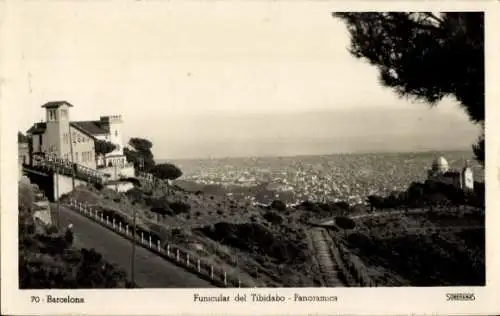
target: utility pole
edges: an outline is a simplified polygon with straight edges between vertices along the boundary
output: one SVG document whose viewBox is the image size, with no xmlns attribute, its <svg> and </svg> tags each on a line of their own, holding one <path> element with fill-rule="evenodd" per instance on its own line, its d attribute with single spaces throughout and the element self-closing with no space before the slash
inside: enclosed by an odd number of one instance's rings
<svg viewBox="0 0 500 316">
<path fill-rule="evenodd" d="M 115 181 L 117 181 L 117 166 L 115 162 L 114 167 L 114 175 Z M 118 182 L 116 182 L 115 186 L 115 189 L 117 193 L 118 191 Z"/>
<path fill-rule="evenodd" d="M 71 134 L 71 128 L 70 124 L 71 124 L 69 121 L 68 126 L 68 131 L 69 135 L 68 135 L 70 147 L 70 155 L 71 163 L 72 181 L 72 190 L 76 189 L 75 188 L 75 168 L 73 156 L 73 148 L 72 143 L 73 145 Z"/>
<path fill-rule="evenodd" d="M 136 209 L 134 206 L 133 217 L 133 229 L 132 247 L 131 266 L 131 276 L 132 284 L 135 284 L 135 249 L 136 237 L 135 239 L 136 231 Z"/>
<path fill-rule="evenodd" d="M 56 167 L 55 171 L 56 191 L 56 197 L 55 195 L 56 201 L 56 222 L 57 220 L 56 226 L 60 228 L 60 209 L 59 190 L 59 167 Z"/>
</svg>

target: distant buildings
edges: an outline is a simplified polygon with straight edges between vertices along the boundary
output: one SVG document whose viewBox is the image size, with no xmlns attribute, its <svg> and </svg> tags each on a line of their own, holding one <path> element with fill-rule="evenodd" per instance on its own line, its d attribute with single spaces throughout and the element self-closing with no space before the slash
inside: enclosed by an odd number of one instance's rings
<svg viewBox="0 0 500 316">
<path fill-rule="evenodd" d="M 41 107 L 46 109 L 46 118 L 45 122 L 37 122 L 26 132 L 31 141 L 30 156 L 32 157 L 38 155 L 44 156 L 53 155 L 89 168 L 95 169 L 99 166 L 114 166 L 123 167 L 127 162 L 123 152 L 121 129 L 122 120 L 120 115 L 108 116 L 102 116 L 99 120 L 89 121 L 70 121 L 69 109 L 74 106 L 65 101 L 55 101 L 46 103 Z M 116 145 L 115 150 L 104 157 L 96 157 L 95 148 L 95 142 L 98 140 L 106 140 Z"/>
<path fill-rule="evenodd" d="M 449 165 L 446 159 L 441 156 L 434 160 L 431 167 L 428 171 L 428 180 L 438 181 L 444 183 L 452 185 L 463 190 L 474 190 L 474 176 L 472 168 L 470 167 L 468 163 L 460 170 L 450 170 Z"/>
</svg>

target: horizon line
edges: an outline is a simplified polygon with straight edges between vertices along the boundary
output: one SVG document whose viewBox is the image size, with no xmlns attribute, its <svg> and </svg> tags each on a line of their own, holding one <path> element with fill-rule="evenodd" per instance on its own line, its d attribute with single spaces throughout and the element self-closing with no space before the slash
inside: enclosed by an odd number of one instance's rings
<svg viewBox="0 0 500 316">
<path fill-rule="evenodd" d="M 304 157 L 325 156 L 350 155 L 384 154 L 409 154 L 416 153 L 414 154 L 437 153 L 469 152 L 473 155 L 473 151 L 469 148 L 469 149 L 462 148 L 453 149 L 439 150 L 435 149 L 417 150 L 402 150 L 396 151 L 396 150 L 366 151 L 361 150 L 357 151 L 350 151 L 333 153 L 315 154 L 307 154 L 273 155 L 268 155 L 256 156 L 252 155 L 248 156 L 223 156 L 201 157 L 168 158 L 159 158 L 154 160 L 160 162 L 177 161 L 200 160 L 212 160 L 235 159 L 243 159 L 276 158 Z"/>
</svg>

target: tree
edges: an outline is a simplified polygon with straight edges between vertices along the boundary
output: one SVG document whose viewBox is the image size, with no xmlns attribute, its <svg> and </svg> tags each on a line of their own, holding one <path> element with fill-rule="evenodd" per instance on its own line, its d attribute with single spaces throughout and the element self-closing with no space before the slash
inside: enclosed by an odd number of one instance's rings
<svg viewBox="0 0 500 316">
<path fill-rule="evenodd" d="M 29 143 L 29 139 L 30 140 L 28 136 L 24 135 L 23 133 L 19 131 L 18 134 L 18 143 Z"/>
<path fill-rule="evenodd" d="M 131 149 L 127 148 L 124 149 L 124 154 L 129 162 L 132 162 L 136 168 L 148 172 L 155 166 L 154 156 L 151 150 L 153 145 L 151 141 L 143 138 L 134 138 L 136 137 L 130 139 L 128 144 L 130 145 Z"/>
<path fill-rule="evenodd" d="M 455 12 L 436 14 L 425 12 L 420 13 L 408 12 L 365 12 L 361 13 L 333 13 L 334 17 L 339 18 L 345 22 L 351 38 L 350 52 L 354 57 L 367 60 L 370 64 L 376 66 L 380 73 L 380 81 L 382 85 L 392 88 L 399 96 L 411 97 L 424 101 L 432 106 L 447 96 L 453 96 L 465 110 L 472 122 L 479 123 L 484 131 L 484 14 L 480 12 Z M 473 147 L 476 159 L 484 165 L 484 136 Z"/>
<path fill-rule="evenodd" d="M 347 237 L 347 231 L 350 230 L 354 229 L 356 226 L 356 224 L 354 220 L 348 217 L 342 216 L 338 216 L 334 218 L 334 219 L 336 226 L 344 230 L 345 237 Z"/>
<path fill-rule="evenodd" d="M 154 166 L 154 167 L 151 171 L 154 177 L 158 179 L 166 180 L 167 186 L 167 192 L 169 188 L 169 182 L 170 180 L 174 180 L 182 176 L 182 171 L 176 166 L 172 164 L 166 163 L 162 163 L 164 164 L 159 164 Z"/>
<path fill-rule="evenodd" d="M 136 187 L 134 187 L 131 189 L 124 193 L 129 199 L 131 201 L 132 205 L 135 205 L 137 203 L 141 203 L 143 200 L 143 194 L 142 190 L 141 190 Z"/>
<path fill-rule="evenodd" d="M 152 142 L 146 139 L 140 138 L 131 138 L 129 141 L 129 145 L 133 147 L 136 151 L 144 152 L 146 151 L 150 151 L 153 145 L 152 146 Z"/>
<path fill-rule="evenodd" d="M 375 209 L 382 208 L 384 203 L 384 199 L 381 197 L 377 195 L 369 195 L 367 198 L 367 202 L 368 202 L 370 206 L 370 210 L 372 213 Z"/>
<path fill-rule="evenodd" d="M 154 199 L 151 204 L 150 211 L 156 214 L 157 221 L 159 224 L 160 220 L 160 216 L 164 217 L 166 215 L 172 212 L 169 207 L 168 202 L 166 199 L 162 198 L 158 199 Z"/>
<path fill-rule="evenodd" d="M 98 157 L 105 157 L 105 155 L 111 152 L 116 149 L 116 145 L 108 141 L 98 139 L 95 143 L 96 162 L 96 166 L 97 164 Z"/>
<path fill-rule="evenodd" d="M 283 201 L 279 200 L 273 200 L 270 206 L 270 207 L 279 211 L 285 211 L 287 208 L 286 204 Z"/>
</svg>

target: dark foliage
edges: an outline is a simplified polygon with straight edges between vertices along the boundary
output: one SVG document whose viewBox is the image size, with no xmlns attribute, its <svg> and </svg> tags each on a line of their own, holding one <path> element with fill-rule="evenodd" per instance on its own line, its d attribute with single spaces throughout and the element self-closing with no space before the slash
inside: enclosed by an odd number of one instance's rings
<svg viewBox="0 0 500 316">
<path fill-rule="evenodd" d="M 23 132 L 18 132 L 18 143 L 28 143 L 30 142 L 30 138 L 22 133 Z"/>
<path fill-rule="evenodd" d="M 204 227 L 197 230 L 214 240 L 232 247 L 258 255 L 266 257 L 266 260 L 272 260 L 282 264 L 303 262 L 307 261 L 309 254 L 307 249 L 307 245 L 304 241 L 304 237 L 290 232 L 279 234 L 274 234 L 263 226 L 257 223 L 251 223 L 233 224 L 224 222 L 220 222 L 214 225 Z M 290 239 L 296 235 L 296 239 Z"/>
<path fill-rule="evenodd" d="M 264 220 L 265 219 L 269 222 L 275 225 L 278 225 L 282 224 L 283 220 L 283 219 L 278 213 L 271 211 L 267 211 L 263 216 Z"/>
<path fill-rule="evenodd" d="M 132 204 L 140 203 L 143 202 L 144 198 L 143 199 L 143 194 L 142 190 L 141 190 L 136 187 L 135 187 L 125 192 L 125 194 Z"/>
<path fill-rule="evenodd" d="M 153 167 L 151 171 L 156 178 L 167 180 L 174 180 L 182 176 L 182 171 L 176 166 L 172 164 L 164 163 L 162 164 L 158 164 Z"/>
<path fill-rule="evenodd" d="M 139 170 L 143 171 L 148 172 L 155 166 L 154 156 L 151 150 L 153 145 L 149 140 L 141 138 L 132 138 L 129 140 L 129 144 L 133 149 L 124 148 L 124 154 L 129 162 L 133 163 L 135 167 Z"/>
<path fill-rule="evenodd" d="M 189 204 L 183 202 L 177 201 L 173 202 L 170 202 L 168 205 L 172 210 L 174 213 L 175 214 L 187 213 L 190 211 L 191 207 Z"/>
<path fill-rule="evenodd" d="M 104 156 L 109 153 L 116 149 L 116 145 L 108 141 L 98 139 L 98 140 L 95 141 L 95 151 L 96 155 L 103 156 Z"/>
<path fill-rule="evenodd" d="M 129 145 L 133 147 L 136 151 L 142 152 L 149 151 L 151 150 L 153 145 L 152 142 L 146 139 L 140 138 L 131 138 L 129 141 Z"/>
<path fill-rule="evenodd" d="M 436 181 L 427 180 L 423 183 L 413 182 L 406 191 L 400 192 L 394 192 L 385 197 L 373 195 L 368 197 L 368 201 L 373 208 L 380 209 L 412 208 L 437 207 L 468 205 L 476 207 L 484 207 L 485 203 L 484 187 L 484 183 L 475 183 L 475 191 L 464 191 L 452 185 Z"/>
<path fill-rule="evenodd" d="M 413 286 L 448 286 L 485 285 L 484 246 L 484 229 L 463 232 L 469 245 L 465 248 L 438 234 L 429 235 L 419 234 L 404 235 L 381 241 L 358 233 L 351 234 L 348 238 L 349 245 L 363 256 L 371 258 L 372 264 L 388 268 L 408 281 Z"/>
<path fill-rule="evenodd" d="M 30 235 L 22 232 L 20 236 L 19 265 L 19 287 L 22 289 L 59 288 L 61 289 L 66 288 L 70 289 L 81 288 L 118 288 L 125 287 L 127 280 L 125 273 L 121 270 L 102 259 L 102 256 L 93 250 L 82 249 L 78 250 L 71 246 L 72 236 L 67 235 Z"/>
<path fill-rule="evenodd" d="M 335 217 L 335 223 L 339 228 L 347 230 L 354 229 L 356 225 L 354 221 L 351 218 L 342 216 L 339 216 Z"/>
<path fill-rule="evenodd" d="M 361 13 L 333 13 L 334 17 L 340 18 L 346 23 L 351 39 L 350 51 L 353 56 L 366 60 L 380 70 L 380 82 L 385 86 L 392 88 L 400 96 L 414 97 L 433 105 L 447 96 L 452 96 L 462 105 L 472 122 L 484 123 L 485 108 L 484 103 L 484 18 L 483 12 L 450 12 L 437 15 L 429 12 L 365 12 Z M 475 154 L 478 161 L 484 162 L 484 142 L 480 141 L 476 146 Z"/>
<path fill-rule="evenodd" d="M 270 206 L 270 207 L 279 211 L 285 211 L 287 208 L 286 204 L 280 200 L 273 200 Z"/>
</svg>

